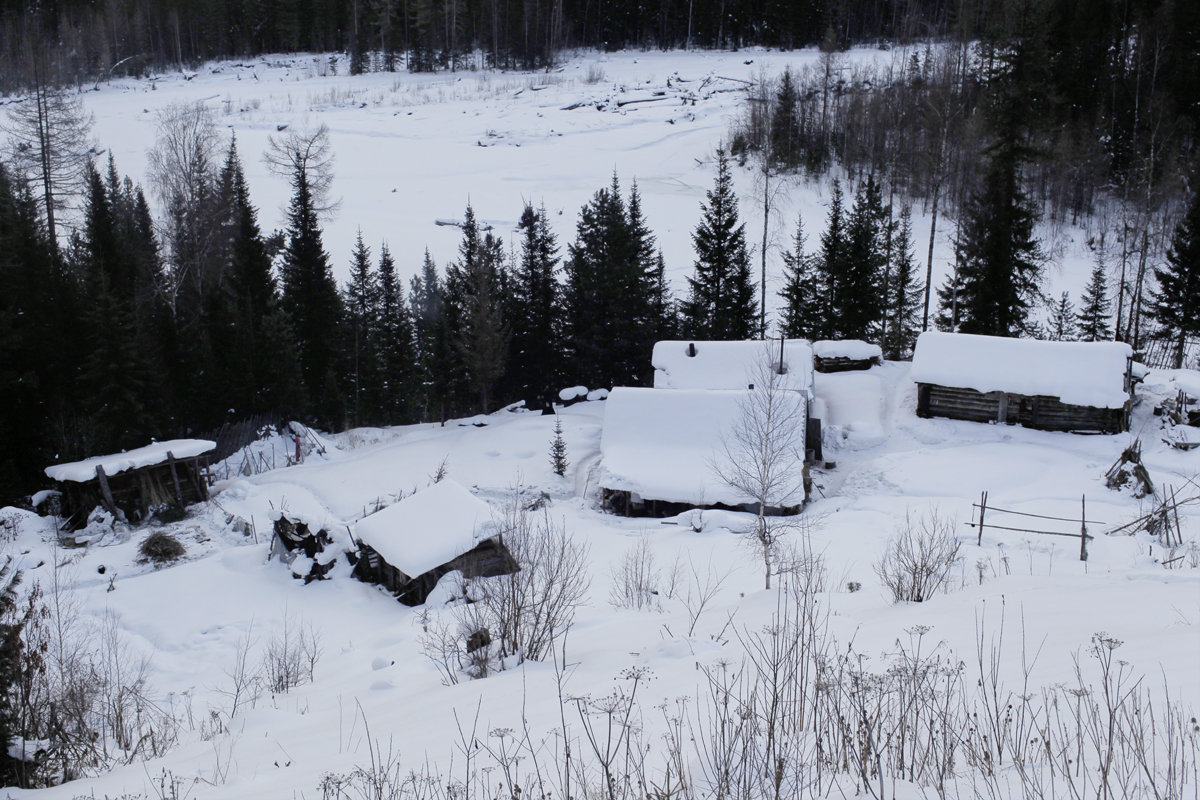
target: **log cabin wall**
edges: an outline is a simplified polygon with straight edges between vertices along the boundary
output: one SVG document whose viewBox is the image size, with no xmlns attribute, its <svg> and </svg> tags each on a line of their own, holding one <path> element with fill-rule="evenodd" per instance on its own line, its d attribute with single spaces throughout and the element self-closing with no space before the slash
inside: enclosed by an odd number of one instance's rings
<svg viewBox="0 0 1200 800">
<path fill-rule="evenodd" d="M 1054 396 L 1030 396 L 1001 392 L 982 393 L 975 390 L 919 382 L 917 415 L 921 417 L 940 417 L 977 422 L 1019 423 L 1028 428 L 1052 431 L 1117 433 L 1128 430 L 1130 401 L 1121 410 L 1066 404 Z"/>
<path fill-rule="evenodd" d="M 882 363 L 881 359 L 876 358 L 864 359 L 851 359 L 847 357 L 826 357 L 814 356 L 814 371 L 822 373 L 830 373 L 867 370 Z"/>
</svg>

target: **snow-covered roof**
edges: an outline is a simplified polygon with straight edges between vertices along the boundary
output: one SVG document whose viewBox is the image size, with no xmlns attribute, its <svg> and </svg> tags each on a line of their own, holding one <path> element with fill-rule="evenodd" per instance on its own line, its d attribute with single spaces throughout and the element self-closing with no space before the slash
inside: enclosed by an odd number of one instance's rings
<svg viewBox="0 0 1200 800">
<path fill-rule="evenodd" d="M 845 358 L 855 361 L 859 361 L 882 358 L 882 351 L 879 346 L 860 340 L 822 340 L 814 342 L 812 346 L 814 355 L 819 358 Z"/>
<path fill-rule="evenodd" d="M 739 403 L 750 393 L 745 390 L 663 390 L 619 387 L 614 389 L 607 399 L 601 445 L 602 464 L 601 486 L 635 492 L 643 498 L 700 505 L 718 503 L 737 505 L 751 500 L 725 485 L 716 474 L 713 464 L 724 456 L 723 435 L 737 420 L 741 412 Z"/>
<path fill-rule="evenodd" d="M 177 459 L 191 458 L 215 449 L 216 443 L 207 440 L 180 439 L 154 443 L 124 453 L 94 457 L 77 462 L 65 463 L 46 467 L 44 471 L 47 476 L 56 481 L 87 482 L 97 477 L 97 467 L 102 465 L 105 473 L 109 476 L 128 470 L 140 468 L 166 462 L 170 453 Z"/>
<path fill-rule="evenodd" d="M 1113 342 L 1061 342 L 948 333 L 929 331 L 918 336 L 910 374 L 915 382 L 970 389 L 982 392 L 1000 391 L 1031 396 L 1038 395 L 1056 397 L 1066 404 L 1104 408 L 1122 408 L 1129 397 L 1125 384 L 1127 363 L 1133 352 L 1129 344 Z"/>
<path fill-rule="evenodd" d="M 416 577 L 451 560 L 475 547 L 487 535 L 480 535 L 483 523 L 491 522 L 491 510 L 487 503 L 471 494 L 464 486 L 450 479 L 445 479 L 359 521 L 355 527 L 356 538 L 376 551 L 384 560 L 410 577 Z"/>
<path fill-rule="evenodd" d="M 697 389 L 744 390 L 752 383 L 760 359 L 769 358 L 771 365 L 779 362 L 780 341 L 659 341 L 653 347 L 654 387 L 680 390 Z M 785 341 L 783 349 L 784 361 L 787 367 L 791 388 L 806 391 L 812 384 L 812 346 L 805 340 L 794 339 Z"/>
<path fill-rule="evenodd" d="M 1191 397 L 1200 399 L 1200 372 L 1193 370 L 1181 369 L 1175 371 L 1172 379 L 1177 390 L 1182 391 Z"/>
</svg>

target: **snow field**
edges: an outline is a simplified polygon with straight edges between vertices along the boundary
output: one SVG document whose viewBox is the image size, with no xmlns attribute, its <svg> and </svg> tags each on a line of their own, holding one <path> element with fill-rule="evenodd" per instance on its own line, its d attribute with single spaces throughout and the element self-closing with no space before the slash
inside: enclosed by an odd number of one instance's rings
<svg viewBox="0 0 1200 800">
<path fill-rule="evenodd" d="M 100 148 L 113 152 L 119 172 L 145 184 L 147 152 L 154 142 L 157 113 L 174 103 L 202 101 L 216 112 L 219 124 L 236 134 L 250 189 L 264 230 L 283 226 L 289 191 L 287 182 L 269 175 L 260 157 L 281 125 L 291 130 L 328 124 L 336 157 L 333 195 L 344 200 L 336 217 L 324 223 L 324 242 L 339 282 L 348 279 L 350 255 L 359 228 L 376 258 L 381 241 L 387 241 L 402 278 L 418 273 L 426 246 L 441 269 L 458 254 L 460 229 L 436 222 L 460 220 L 469 201 L 478 219 L 511 244 L 524 201 L 545 206 L 563 254 L 573 238 L 580 208 L 617 173 L 625 195 L 636 179 L 648 224 L 658 239 L 674 291 L 684 295 L 694 259 L 690 236 L 700 218 L 700 206 L 715 177 L 714 153 L 741 112 L 744 82 L 818 61 L 817 50 L 782 52 L 753 48 L 737 52 L 581 52 L 550 73 L 375 73 L 350 77 L 345 62 L 333 76 L 321 56 L 269 56 L 251 61 L 210 64 L 195 73 L 158 75 L 153 81 L 129 79 L 100 84 L 84 95 Z M 809 251 L 815 250 L 827 216 L 828 185 L 795 179 L 774 202 L 768 245 L 767 311 L 776 307 L 783 282 L 782 251 L 790 247 L 797 215 L 803 216 Z M 1039 232 L 1059 258 L 1047 268 L 1043 291 L 1051 298 L 1068 289 L 1076 302 L 1093 268 L 1084 230 L 1044 228 Z M 734 168 L 734 181 L 751 245 L 761 247 L 762 218 L 751 168 Z M 953 221 L 942 218 L 935 250 L 933 284 L 940 287 L 953 262 Z M 913 209 L 915 257 L 923 272 L 930 222 L 919 202 Z M 908 52 L 859 48 L 842 55 L 843 62 L 908 58 Z M 604 76 L 598 84 L 585 82 L 593 68 Z"/>
<path fill-rule="evenodd" d="M 776 610 L 780 594 L 763 590 L 761 566 L 736 533 L 747 517 L 729 512 L 690 512 L 672 520 L 618 518 L 598 513 L 594 468 L 606 403 L 589 401 L 561 410 L 570 466 L 564 479 L 551 473 L 547 453 L 555 425 L 552 417 L 498 411 L 485 426 L 417 426 L 363 434 L 354 450 L 330 451 L 331 458 L 218 484 L 216 500 L 173 526 L 189 547 L 185 561 L 159 570 L 136 562 L 136 545 L 145 532 L 116 525 L 83 549 L 49 552 L 50 521 L 23 514 L 12 550 L 30 582 L 45 582 L 54 563 L 86 618 L 97 621 L 111 614 L 129 645 L 152 658 L 154 696 L 184 720 L 180 746 L 162 758 L 36 793 L 8 790 L 14 797 L 147 796 L 162 769 L 186 779 L 196 798 L 313 796 L 324 772 L 346 772 L 369 761 L 364 717 L 376 742 L 400 751 L 407 770 L 427 761 L 447 776 L 461 767 L 460 729 L 530 728 L 539 740 L 561 725 L 554 667 L 536 662 L 477 681 L 444 687 L 435 666 L 419 652 L 424 617 L 451 614 L 441 608 L 406 609 L 377 588 L 354 581 L 341 563 L 327 580 L 305 585 L 268 554 L 267 517 L 280 508 L 332 525 L 349 525 L 399 489 L 424 488 L 444 459 L 449 476 L 494 505 L 517 483 L 553 498 L 548 511 L 589 547 L 590 590 L 567 639 L 568 695 L 602 697 L 621 684 L 622 671 L 638 667 L 650 670 L 639 692 L 646 742 L 656 743 L 665 723 L 657 707 L 687 696 L 694 709 L 705 678 L 698 668 L 741 664 L 742 650 L 735 634 L 759 630 Z M 825 445 L 834 470 L 816 470 L 810 546 L 827 564 L 827 590 L 818 596 L 832 634 L 882 672 L 898 644 L 925 625 L 924 642 L 965 661 L 968 683 L 974 679 L 977 636 L 990 643 L 1003 626 L 1002 675 L 1010 689 L 1019 685 L 1022 655 L 1034 662 L 1033 686 L 1073 685 L 1076 657 L 1087 680 L 1096 679 L 1085 647 L 1099 630 L 1125 642 L 1117 652 L 1155 693 L 1166 690 L 1194 709 L 1200 700 L 1195 664 L 1200 662 L 1200 569 L 1164 569 L 1160 546 L 1144 534 L 1095 538 L 1088 563 L 1079 563 L 1077 540 L 988 529 L 977 547 L 971 505 L 987 489 L 990 507 L 1070 518 L 1086 493 L 1089 517 L 1114 525 L 1136 517 L 1146 504 L 1103 487 L 1102 475 L 1131 437 L 1072 435 L 916 417 L 907 365 L 888 363 L 867 372 L 817 376 L 817 392 L 843 431 L 874 424 L 885 438 L 871 447 L 851 437 Z M 282 695 L 265 695 L 211 740 L 201 736 L 201 722 L 227 702 L 228 675 L 239 641 L 249 635 L 257 652 L 289 623 L 315 629 L 323 651 L 313 681 Z M 955 521 L 963 555 L 950 592 L 920 604 L 891 604 L 873 566 L 903 521 L 932 513 Z M 691 619 L 679 596 L 660 595 L 661 612 L 614 609 L 608 602 L 615 563 L 646 536 L 662 580 L 676 562 L 726 579 L 688 637 Z M 1159 440 L 1151 407 L 1177 384 L 1175 374 L 1152 372 L 1134 421 L 1146 447 L 1144 459 L 1156 481 L 1181 487 L 1198 472 L 1197 453 L 1172 450 Z M 229 527 L 231 515 L 255 517 L 259 543 Z M 1184 507 L 1184 536 L 1196 540 L 1200 513 Z M 919 788 L 899 784 L 897 797 L 919 797 Z"/>
</svg>

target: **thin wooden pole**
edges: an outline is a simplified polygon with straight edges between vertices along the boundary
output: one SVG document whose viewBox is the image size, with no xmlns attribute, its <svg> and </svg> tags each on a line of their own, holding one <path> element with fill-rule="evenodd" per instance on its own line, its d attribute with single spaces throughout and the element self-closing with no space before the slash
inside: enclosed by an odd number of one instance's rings
<svg viewBox="0 0 1200 800">
<path fill-rule="evenodd" d="M 172 475 L 177 502 L 180 509 L 184 509 L 184 504 L 182 496 L 181 489 L 176 466 L 176 460 L 171 451 L 167 452 L 171 475 Z"/>
<path fill-rule="evenodd" d="M 1086 496 L 1083 495 L 1081 501 L 1082 512 L 1081 519 L 1081 541 L 1080 560 L 1086 562 L 1088 558 L 1087 542 L 1089 538 L 1086 526 Z"/>
<path fill-rule="evenodd" d="M 1177 544 L 1181 546 L 1183 542 L 1181 529 L 1178 512 L 1178 503 L 1176 499 L 1175 491 L 1172 487 L 1170 488 L 1176 527 L 1176 538 Z M 1172 546 L 1170 540 L 1169 524 L 1167 527 L 1168 533 L 1168 547 Z"/>
<path fill-rule="evenodd" d="M 988 491 L 983 491 L 981 495 L 980 514 L 979 529 L 978 533 L 977 546 L 981 546 L 982 542 L 982 537 L 984 522 L 984 516 L 986 511 Z"/>
</svg>

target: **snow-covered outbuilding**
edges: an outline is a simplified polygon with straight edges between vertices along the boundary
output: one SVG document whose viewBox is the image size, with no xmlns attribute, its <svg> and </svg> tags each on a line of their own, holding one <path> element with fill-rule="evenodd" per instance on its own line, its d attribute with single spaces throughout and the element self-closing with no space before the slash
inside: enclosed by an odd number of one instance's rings
<svg viewBox="0 0 1200 800">
<path fill-rule="evenodd" d="M 402 603 L 412 606 L 421 604 L 443 576 L 457 569 L 467 577 L 491 577 L 515 572 L 518 567 L 493 525 L 491 508 L 456 481 L 445 479 L 359 521 L 353 532 L 360 551 L 354 574 L 361 580 L 382 585 L 395 594 Z"/>
<path fill-rule="evenodd" d="M 764 361 L 777 370 L 782 359 L 784 371 L 789 377 L 789 387 L 807 393 L 812 387 L 813 348 L 807 340 L 794 339 L 781 341 L 659 341 L 652 350 L 653 385 L 656 389 L 745 390 L 754 382 L 754 375 Z"/>
<path fill-rule="evenodd" d="M 765 370 L 781 378 L 784 390 L 795 394 L 801 425 L 815 426 L 816 433 L 801 431 L 802 441 L 819 442 L 820 421 L 807 419 L 812 399 L 812 348 L 805 340 L 767 341 L 661 341 L 653 347 L 654 388 L 615 387 L 607 399 L 601 445 L 601 486 L 605 507 L 624 515 L 666 516 L 694 507 L 745 508 L 750 501 L 719 480 L 716 467 L 723 454 L 727 436 Z M 806 501 L 802 490 L 775 511 L 792 511 Z"/>
<path fill-rule="evenodd" d="M 932 332 L 921 333 L 916 345 L 910 375 L 918 386 L 917 414 L 922 417 L 937 417 L 1021 425 L 1042 430 L 1117 433 L 1128 429 L 1134 391 L 1133 350 L 1128 344 L 1114 342 L 1063 342 Z"/>
<path fill-rule="evenodd" d="M 155 443 L 123 453 L 94 457 L 77 462 L 58 464 L 45 468 L 45 474 L 57 483 L 61 496 L 61 512 L 69 529 L 84 527 L 93 508 L 101 505 L 115 517 L 138 523 L 162 509 L 173 507 L 181 510 L 189 504 L 209 500 L 207 481 L 202 474 L 200 458 L 215 448 L 215 443 L 207 440 L 180 439 Z"/>
<path fill-rule="evenodd" d="M 873 366 L 882 364 L 882 351 L 879 346 L 860 340 L 823 340 L 813 342 L 814 368 L 817 372 L 826 373 L 869 369 Z"/>
</svg>

